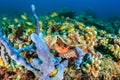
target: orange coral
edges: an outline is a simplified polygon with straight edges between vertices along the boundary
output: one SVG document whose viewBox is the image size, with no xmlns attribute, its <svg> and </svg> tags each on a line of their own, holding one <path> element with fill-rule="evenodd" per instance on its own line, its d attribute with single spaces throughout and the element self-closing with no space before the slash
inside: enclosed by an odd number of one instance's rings
<svg viewBox="0 0 120 80">
<path fill-rule="evenodd" d="M 65 53 L 62 55 L 60 56 L 67 59 L 68 59 L 72 57 L 76 59 L 77 58 L 78 58 L 77 54 L 76 54 L 75 50 L 69 50 L 69 51 Z"/>
<path fill-rule="evenodd" d="M 60 54 L 58 55 L 61 55 L 69 51 L 70 47 L 71 46 L 63 46 L 65 45 L 58 46 L 57 43 L 55 47 L 54 45 L 54 49 Z"/>
<path fill-rule="evenodd" d="M 46 41 L 48 44 L 48 46 L 49 44 L 51 48 L 55 50 L 60 54 L 58 55 L 61 55 L 67 52 L 68 52 L 71 47 L 67 45 L 64 44 L 58 36 L 52 39 L 51 38 L 50 36 L 47 41 L 47 38 Z M 54 40 L 53 41 L 53 39 L 54 39 Z M 52 41 L 52 42 L 51 43 L 51 41 Z"/>
</svg>

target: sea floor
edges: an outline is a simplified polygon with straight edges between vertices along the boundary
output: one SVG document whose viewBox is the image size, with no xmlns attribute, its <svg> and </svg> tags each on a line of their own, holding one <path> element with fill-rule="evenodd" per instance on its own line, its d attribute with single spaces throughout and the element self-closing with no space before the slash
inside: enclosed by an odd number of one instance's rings
<svg viewBox="0 0 120 80">
<path fill-rule="evenodd" d="M 57 57 L 59 56 L 62 57 L 62 60 L 68 60 L 69 63 L 64 72 L 64 79 L 62 80 L 120 80 L 120 22 L 119 18 L 114 18 L 114 17 L 110 19 L 105 21 L 96 19 L 91 16 L 81 15 L 76 16 L 72 14 L 67 16 L 68 13 L 60 13 L 54 12 L 50 14 L 45 16 L 40 17 L 39 21 L 40 25 L 40 30 L 44 36 L 44 39 L 46 43 L 50 48 L 51 54 L 52 54 Z M 3 17 L 0 22 L 0 28 L 2 28 L 3 32 L 3 33 L 9 40 L 16 49 L 19 49 L 28 45 L 33 44 L 33 43 L 30 38 L 30 36 L 34 31 L 35 33 L 35 24 L 34 19 L 30 17 L 25 13 L 23 14 L 18 18 L 16 17 L 11 19 L 9 16 Z M 5 64 L 5 59 L 4 61 L 0 55 L 0 80 L 37 80 L 38 78 L 33 72 L 29 71 L 25 68 L 23 66 L 19 65 L 13 60 L 8 55 L 7 51 L 4 47 L 4 54 L 6 59 L 6 63 Z M 90 52 L 93 61 L 91 63 L 88 57 L 86 61 L 85 59 L 84 62 L 79 65 L 80 69 L 77 69 L 75 65 L 75 61 L 78 57 L 77 53 L 76 55 L 75 47 L 78 47 L 82 49 L 85 55 Z M 27 61 L 31 63 L 33 58 L 37 57 L 37 54 L 34 52 L 26 51 L 21 53 L 21 54 Z M 0 43 L 1 53 L 2 51 L 2 46 L 5 47 L 1 44 Z"/>
</svg>

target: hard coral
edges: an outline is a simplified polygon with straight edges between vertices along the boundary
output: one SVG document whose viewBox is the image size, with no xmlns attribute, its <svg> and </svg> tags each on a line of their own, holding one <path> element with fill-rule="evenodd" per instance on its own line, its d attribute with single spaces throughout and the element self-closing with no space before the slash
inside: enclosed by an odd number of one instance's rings
<svg viewBox="0 0 120 80">
<path fill-rule="evenodd" d="M 87 60 L 87 61 L 83 63 L 82 68 L 83 71 L 87 73 L 93 73 L 91 74 L 95 77 L 98 77 L 99 76 L 100 68 L 101 61 L 96 58 L 92 59 L 94 58 L 90 58 L 88 59 Z"/>
</svg>

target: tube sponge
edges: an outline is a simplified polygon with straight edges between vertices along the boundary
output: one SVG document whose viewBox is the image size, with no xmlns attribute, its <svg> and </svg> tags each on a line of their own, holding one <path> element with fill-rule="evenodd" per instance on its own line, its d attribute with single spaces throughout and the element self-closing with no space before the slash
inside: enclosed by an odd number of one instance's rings
<svg viewBox="0 0 120 80">
<path fill-rule="evenodd" d="M 77 47 L 75 49 L 78 56 L 78 57 L 75 62 L 75 67 L 76 65 L 77 69 L 81 68 L 79 67 L 82 62 L 83 62 L 83 58 L 82 57 L 84 53 L 83 54 L 83 50 Z"/>
<path fill-rule="evenodd" d="M 35 11 L 35 7 L 32 3 L 31 8 L 35 19 L 36 27 L 36 32 L 39 36 L 40 30 L 40 26 L 38 16 L 37 16 Z"/>
</svg>

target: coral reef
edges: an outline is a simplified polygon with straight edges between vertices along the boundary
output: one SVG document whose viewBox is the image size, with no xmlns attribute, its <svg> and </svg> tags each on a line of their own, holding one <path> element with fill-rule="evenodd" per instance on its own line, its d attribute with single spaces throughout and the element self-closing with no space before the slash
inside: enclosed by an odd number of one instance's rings
<svg viewBox="0 0 120 80">
<path fill-rule="evenodd" d="M 40 16 L 40 18 L 37 16 L 35 6 L 31 5 L 33 16 L 34 14 L 34 20 L 32 17 L 28 17 L 27 13 L 23 13 L 20 17 L 20 18 L 9 19 L 9 17 L 3 17 L 3 18 L 0 23 L 1 28 L 0 29 L 0 79 L 7 80 L 62 80 L 115 80 L 119 80 L 120 78 L 120 34 L 119 23 L 119 19 L 115 18 L 112 18 L 110 22 L 110 20 L 106 21 L 100 20 L 95 19 L 95 16 L 93 12 L 89 13 L 89 9 L 86 13 L 86 15 L 75 15 L 74 12 L 68 10 L 60 12 L 54 12 L 48 15 L 44 16 Z M 113 26 L 115 26 L 115 29 L 113 29 Z M 35 24 L 32 22 L 35 21 Z"/>
<path fill-rule="evenodd" d="M 53 54 L 50 54 L 49 49 L 45 42 L 44 42 L 42 33 L 38 30 L 40 30 L 40 26 L 39 24 L 37 15 L 35 13 L 35 9 L 34 5 L 32 5 L 32 9 L 36 22 L 36 34 L 34 33 L 31 34 L 31 39 L 34 43 L 33 45 L 27 46 L 23 48 L 19 49 L 14 48 L 9 40 L 4 36 L 3 37 L 2 30 L 0 32 L 0 42 L 4 45 L 8 52 L 9 57 L 13 60 L 17 62 L 17 64 L 23 65 L 25 68 L 31 71 L 36 74 L 39 78 L 39 80 L 48 80 L 48 79 L 50 80 L 63 79 L 63 77 L 64 67 L 67 66 L 68 62 L 66 61 L 65 61 L 61 63 L 59 63 L 61 60 L 59 62 L 57 61 L 56 60 L 60 60 L 55 58 L 51 55 Z M 25 50 L 30 50 L 31 52 L 32 48 L 34 50 L 34 49 L 37 51 L 35 51 L 38 55 L 38 58 L 36 59 L 33 58 L 33 65 L 25 60 L 20 54 L 22 52 L 27 51 Z M 54 77 L 50 78 L 49 75 L 55 68 L 55 66 L 56 66 L 56 68 L 58 71 Z M 3 50 L 0 50 L 2 51 L 2 55 L 3 53 L 4 55 Z M 57 62 L 58 62 L 57 64 L 59 65 L 56 65 L 56 61 Z M 42 60 L 42 64 L 41 62 Z M 4 61 L 4 58 L 3 59 Z"/>
</svg>

